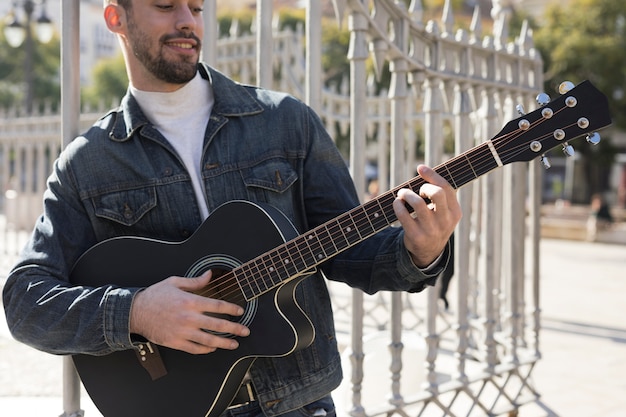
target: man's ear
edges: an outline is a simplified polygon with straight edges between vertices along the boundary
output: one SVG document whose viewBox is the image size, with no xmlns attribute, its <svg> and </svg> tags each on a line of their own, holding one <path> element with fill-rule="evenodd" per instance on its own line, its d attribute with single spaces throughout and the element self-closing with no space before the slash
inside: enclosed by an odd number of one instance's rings
<svg viewBox="0 0 626 417">
<path fill-rule="evenodd" d="M 117 4 L 108 4 L 104 10 L 104 16 L 105 22 L 109 30 L 114 33 L 119 34 L 124 24 L 125 15 L 122 7 Z"/>
</svg>

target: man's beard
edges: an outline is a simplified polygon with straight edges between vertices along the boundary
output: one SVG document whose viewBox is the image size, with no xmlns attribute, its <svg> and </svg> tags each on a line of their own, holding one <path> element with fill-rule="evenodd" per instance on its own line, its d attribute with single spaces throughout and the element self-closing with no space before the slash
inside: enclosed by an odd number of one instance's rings
<svg viewBox="0 0 626 417">
<path fill-rule="evenodd" d="M 195 77 L 197 70 L 198 58 L 185 57 L 180 61 L 174 62 L 166 60 L 161 53 L 155 56 L 150 53 L 149 47 L 151 42 L 150 38 L 143 32 L 138 29 L 136 25 L 129 21 L 129 34 L 132 38 L 133 49 L 133 53 L 149 72 L 159 79 L 166 82 L 174 84 L 183 84 L 189 81 Z M 170 38 L 187 38 L 192 39 L 197 43 L 196 48 L 200 49 L 201 41 L 195 34 L 186 35 L 182 34 L 166 35 L 160 39 L 160 45 L 162 45 Z"/>
</svg>

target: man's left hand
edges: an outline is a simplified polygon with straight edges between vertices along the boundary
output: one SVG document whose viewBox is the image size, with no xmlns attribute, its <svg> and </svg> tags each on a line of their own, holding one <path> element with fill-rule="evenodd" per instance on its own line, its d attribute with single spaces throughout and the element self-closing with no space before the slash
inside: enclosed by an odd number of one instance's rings
<svg viewBox="0 0 626 417">
<path fill-rule="evenodd" d="M 442 252 L 455 228 L 462 216 L 461 208 L 456 197 L 456 190 L 441 176 L 431 168 L 424 165 L 418 165 L 417 172 L 427 183 L 422 185 L 417 193 L 409 189 L 400 189 L 393 204 L 394 211 L 405 232 L 404 242 L 416 266 L 424 268 L 430 265 Z M 406 203 L 414 210 L 411 214 L 405 205 Z"/>
</svg>

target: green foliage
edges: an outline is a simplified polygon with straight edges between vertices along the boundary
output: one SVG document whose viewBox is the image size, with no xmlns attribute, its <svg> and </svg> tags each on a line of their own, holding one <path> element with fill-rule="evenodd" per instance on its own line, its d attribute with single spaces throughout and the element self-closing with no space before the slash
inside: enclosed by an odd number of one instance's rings
<svg viewBox="0 0 626 417">
<path fill-rule="evenodd" d="M 93 83 L 89 86 L 82 89 L 82 99 L 83 103 L 96 107 L 103 105 L 109 106 L 118 101 L 125 94 L 128 87 L 128 79 L 123 56 L 120 52 L 117 56 L 99 61 L 94 67 L 92 71 L 93 79 Z"/>
<path fill-rule="evenodd" d="M 278 11 L 279 17 L 279 30 L 289 29 L 293 31 L 297 31 L 299 26 L 304 27 L 306 18 L 306 13 L 305 9 L 298 9 L 290 8 L 284 7 L 286 8 L 282 8 Z"/>
<path fill-rule="evenodd" d="M 423 7 L 426 9 L 440 9 L 444 8 L 445 0 L 424 0 L 423 3 Z M 453 0 L 452 2 L 452 6 L 453 10 L 457 10 L 461 9 L 464 3 L 464 0 Z M 411 1 L 406 1 L 407 5 L 408 6 L 410 2 Z"/>
<path fill-rule="evenodd" d="M 220 14 L 218 17 L 218 27 L 219 37 L 226 37 L 230 36 L 230 31 L 232 30 L 233 22 L 237 22 L 238 27 L 237 30 L 237 36 L 246 33 L 251 33 L 252 26 L 255 21 L 255 15 L 254 11 L 247 9 L 243 9 L 239 11 L 235 11 L 229 10 L 228 12 Z"/>
<path fill-rule="evenodd" d="M 54 108 L 58 108 L 60 101 L 60 45 L 59 40 L 56 36 L 47 44 L 43 44 L 35 40 L 33 42 L 33 76 L 34 100 L 41 105 L 48 103 Z M 15 106 L 22 107 L 25 100 L 26 90 L 24 82 L 26 52 L 23 45 L 17 48 L 10 47 L 2 34 L 0 34 L 0 107 L 7 108 Z"/>
<path fill-rule="evenodd" d="M 323 25 L 322 34 L 322 66 L 324 79 L 323 81 L 326 86 L 340 86 L 342 82 L 348 77 L 350 70 L 350 64 L 347 55 L 349 45 L 350 37 L 348 30 L 339 28 L 335 21 L 330 22 L 328 21 Z"/>
<path fill-rule="evenodd" d="M 626 3 L 622 0 L 574 0 L 566 6 L 555 5 L 547 10 L 542 27 L 535 32 L 535 42 L 544 60 L 545 68 L 545 87 L 547 92 L 553 93 L 561 81 L 568 80 L 577 83 L 587 79 L 607 95 L 614 126 L 622 129 L 626 127 L 626 94 L 624 90 L 626 79 Z M 605 136 L 598 146 L 592 147 L 584 141 L 578 141 L 576 147 L 578 152 L 583 155 L 582 163 L 590 193 L 605 191 L 609 186 L 609 174 L 618 151 L 609 138 Z"/>
<path fill-rule="evenodd" d="M 622 128 L 626 128 L 626 94 L 624 90 L 626 83 L 626 3 L 622 0 L 573 0 L 569 6 L 555 6 L 547 10 L 543 24 L 535 33 L 535 42 L 543 57 L 545 65 L 546 91 L 555 91 L 556 86 L 565 79 L 576 83 L 588 79 L 609 97 L 610 106 L 614 124 Z"/>
</svg>

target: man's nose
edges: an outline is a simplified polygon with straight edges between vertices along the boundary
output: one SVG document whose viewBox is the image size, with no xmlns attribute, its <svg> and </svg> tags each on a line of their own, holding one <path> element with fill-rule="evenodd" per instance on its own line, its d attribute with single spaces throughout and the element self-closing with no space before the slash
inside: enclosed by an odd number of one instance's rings
<svg viewBox="0 0 626 417">
<path fill-rule="evenodd" d="M 177 30 L 189 34 L 196 32 L 198 23 L 194 14 L 190 8 L 186 7 L 182 7 L 178 9 L 176 24 Z"/>
</svg>

